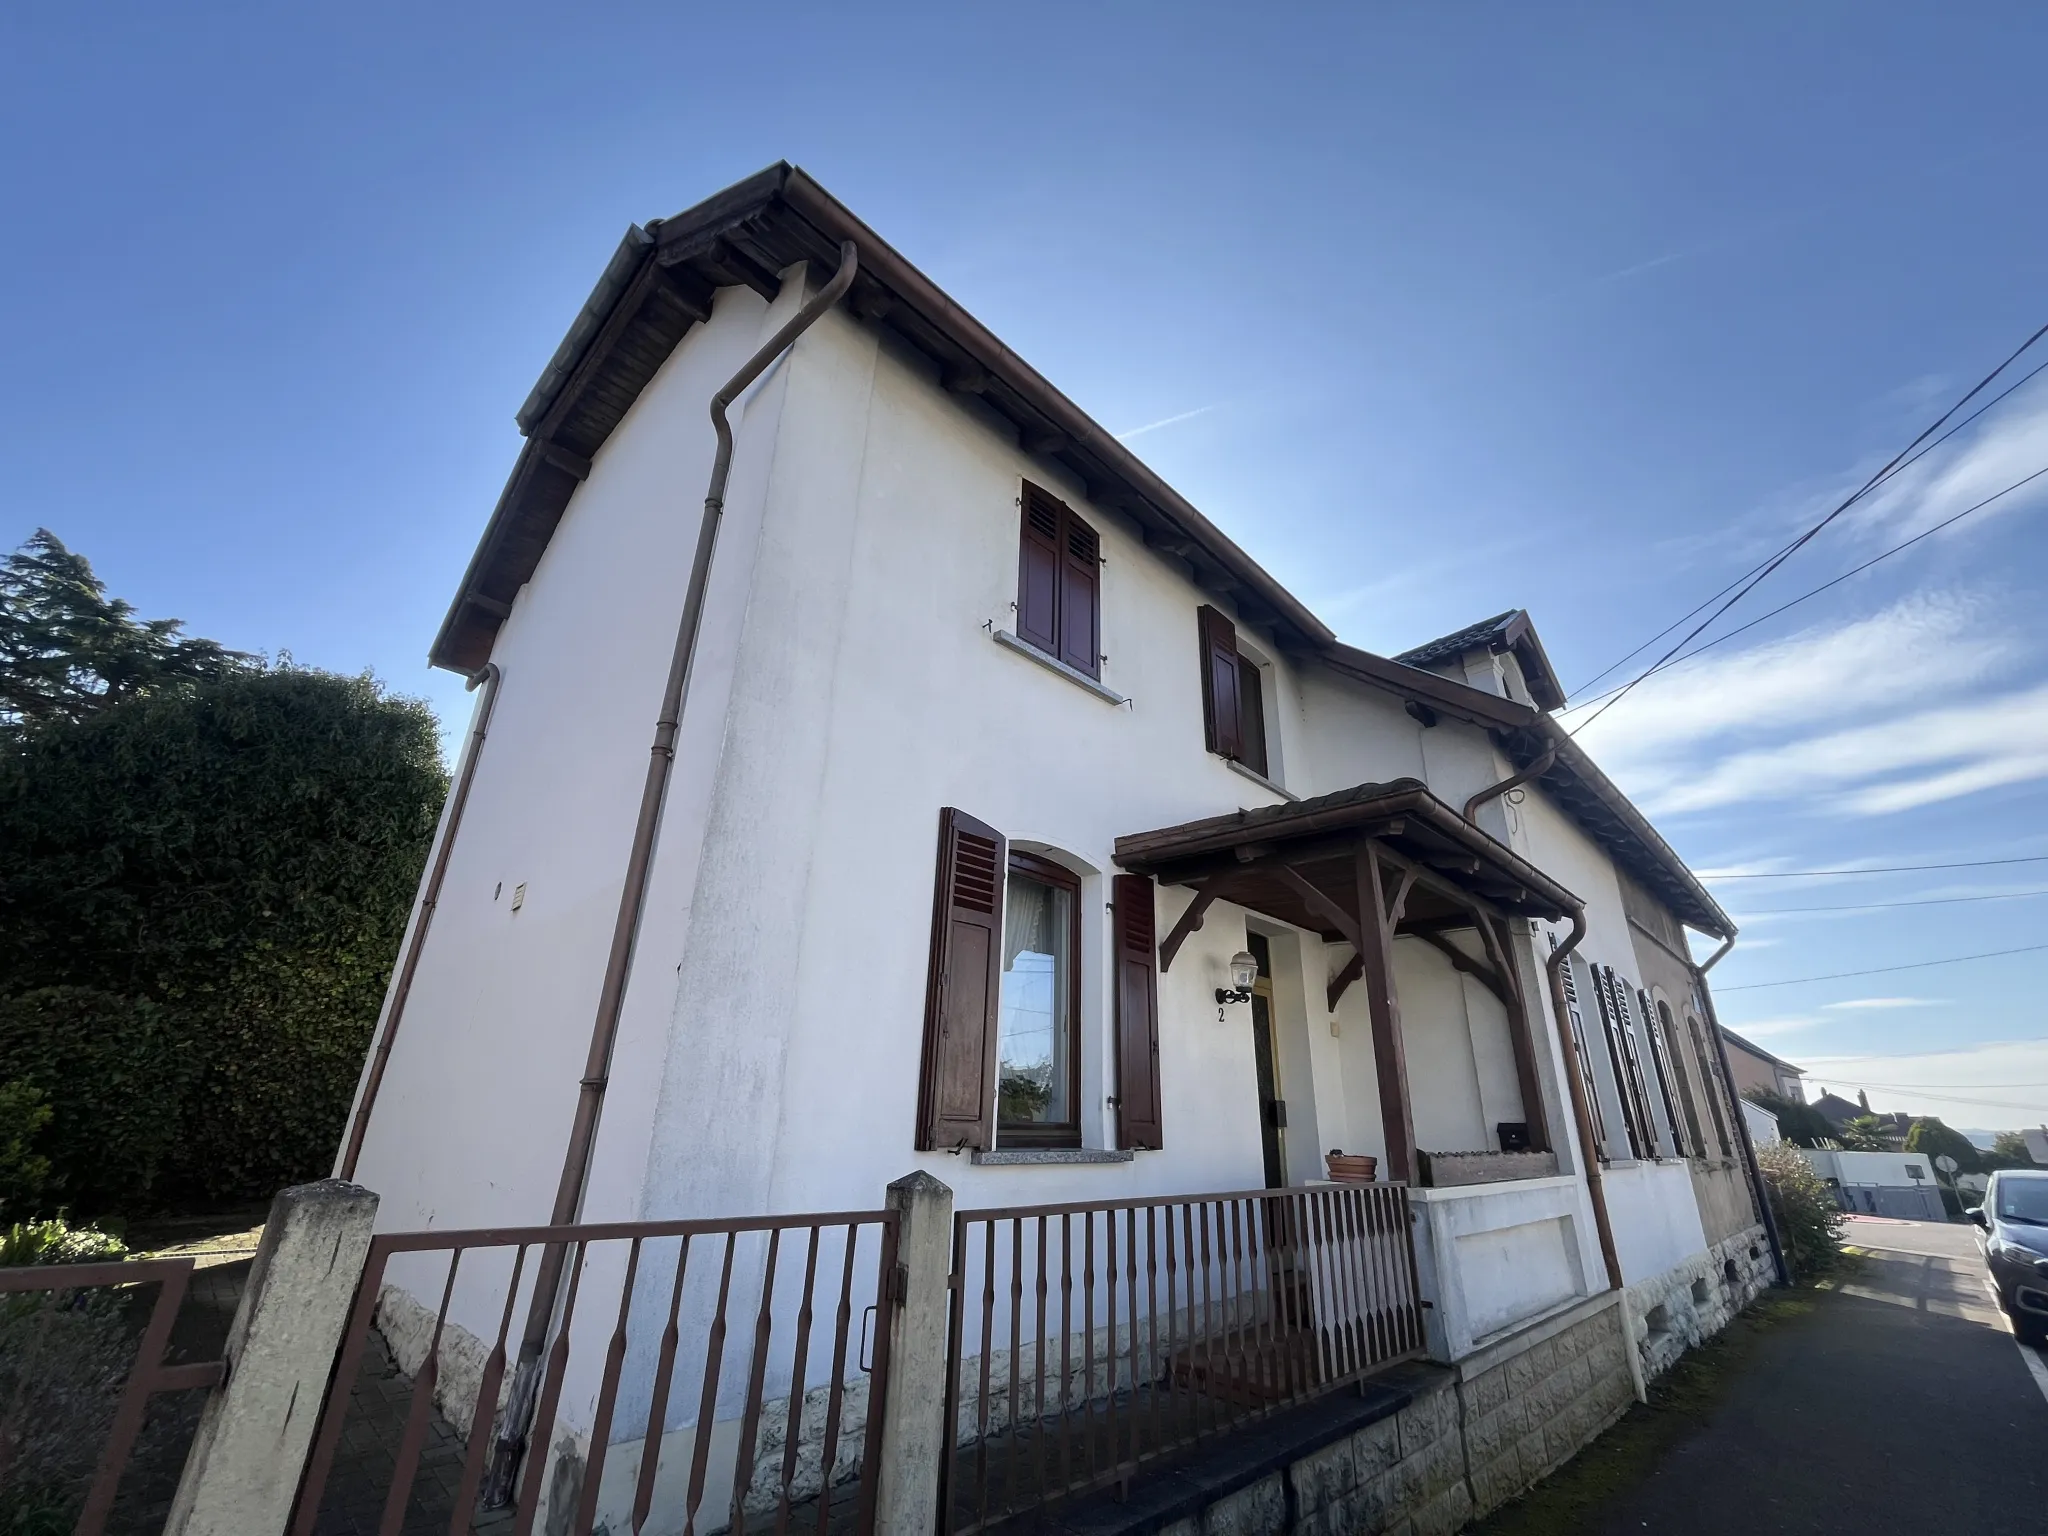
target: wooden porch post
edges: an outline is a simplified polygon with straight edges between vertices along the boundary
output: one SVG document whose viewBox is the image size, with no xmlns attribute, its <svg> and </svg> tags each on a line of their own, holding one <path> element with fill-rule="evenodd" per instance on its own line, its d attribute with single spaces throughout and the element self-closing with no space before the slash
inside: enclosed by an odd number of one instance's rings
<svg viewBox="0 0 2048 1536">
<path fill-rule="evenodd" d="M 1486 913 L 1473 912 L 1484 943 L 1504 984 L 1503 1000 L 1509 1017 L 1509 1031 L 1519 1087 L 1530 1135 L 1531 1150 L 1552 1151 L 1538 1073 L 1535 1041 L 1526 998 L 1511 950 L 1511 939 L 1504 920 L 1498 922 Z"/>
<path fill-rule="evenodd" d="M 1362 841 L 1356 855 L 1360 950 L 1369 1008 L 1389 1178 L 1396 1182 L 1411 1183 L 1415 1174 L 1414 1135 L 1398 1003 L 1391 967 L 1391 943 L 1383 884 L 1374 841 Z"/>
</svg>

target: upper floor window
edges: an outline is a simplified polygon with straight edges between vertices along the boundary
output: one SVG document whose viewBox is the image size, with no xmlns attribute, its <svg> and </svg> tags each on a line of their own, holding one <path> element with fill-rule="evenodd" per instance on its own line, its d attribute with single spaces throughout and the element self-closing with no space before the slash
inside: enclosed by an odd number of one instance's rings
<svg viewBox="0 0 2048 1536">
<path fill-rule="evenodd" d="M 1201 643 L 1205 732 L 1208 750 L 1233 760 L 1262 776 L 1270 775 L 1261 668 L 1258 662 L 1238 651 L 1233 621 L 1213 607 L 1205 605 L 1197 611 Z"/>
<path fill-rule="evenodd" d="M 1098 534 L 1062 501 L 1029 482 L 1023 483 L 1017 621 L 1017 637 L 1091 678 L 1100 679 L 1100 543 Z"/>
</svg>

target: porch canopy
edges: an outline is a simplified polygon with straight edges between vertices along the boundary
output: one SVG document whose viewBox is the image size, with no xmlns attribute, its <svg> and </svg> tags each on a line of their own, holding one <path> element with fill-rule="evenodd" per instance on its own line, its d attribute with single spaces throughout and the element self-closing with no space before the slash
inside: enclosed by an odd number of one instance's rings
<svg viewBox="0 0 2048 1536">
<path fill-rule="evenodd" d="M 1389 1177 L 1411 1182 L 1415 1174 L 1414 1130 L 1390 948 L 1395 936 L 1412 936 L 1433 946 L 1458 970 L 1484 984 L 1504 1004 L 1532 1150 L 1552 1150 L 1537 1072 L 1532 1016 L 1510 949 L 1508 918 L 1563 920 L 1582 910 L 1579 899 L 1535 866 L 1464 819 L 1414 778 L 1360 785 L 1309 800 L 1224 815 L 1118 838 L 1114 856 L 1125 870 L 1194 889 L 1194 899 L 1158 947 L 1163 972 L 1216 900 L 1225 900 L 1352 946 L 1352 958 L 1328 984 L 1331 1009 L 1355 979 L 1366 983 Z M 1477 931 L 1484 959 L 1476 958 L 1446 936 L 1464 929 Z"/>
</svg>

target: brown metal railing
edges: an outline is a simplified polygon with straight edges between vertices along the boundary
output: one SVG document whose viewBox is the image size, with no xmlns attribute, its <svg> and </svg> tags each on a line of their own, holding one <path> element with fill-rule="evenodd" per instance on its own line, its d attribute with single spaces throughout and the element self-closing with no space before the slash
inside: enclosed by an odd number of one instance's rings
<svg viewBox="0 0 2048 1536">
<path fill-rule="evenodd" d="M 294 1536 L 485 1529 L 527 1536 L 546 1506 L 569 1510 L 571 1533 L 642 1531 L 866 1532 L 871 1528 L 891 1322 L 898 1215 L 881 1210 L 788 1216 L 387 1234 L 373 1238 L 291 1525 Z M 506 1343 L 530 1300 L 541 1257 L 555 1247 L 565 1277 L 528 1425 L 500 1423 L 511 1400 Z M 486 1464 L 507 1428 L 528 1446 L 509 1511 L 478 1509 Z"/>
<path fill-rule="evenodd" d="M 1139 1465 L 1422 1354 L 1425 1344 L 1406 1187 L 1381 1183 L 962 1211 L 955 1220 L 946 1413 L 954 1440 L 940 1471 L 944 1529 L 961 1536 L 1023 1511 L 1126 1480 Z"/>
<path fill-rule="evenodd" d="M 38 1374 L 43 1387 L 60 1391 L 81 1422 L 98 1416 L 81 1398 L 100 1390 L 99 1356 L 111 1346 L 125 1352 L 125 1344 L 80 1338 L 87 1330 L 118 1330 L 139 1309 L 138 1287 L 158 1286 L 120 1388 L 90 1482 L 84 1485 L 74 1536 L 98 1536 L 105 1530 L 144 1428 L 150 1398 L 157 1394 L 209 1388 L 223 1380 L 222 1360 L 172 1363 L 172 1337 L 196 1262 L 192 1257 L 0 1269 L 0 1326 L 10 1356 L 0 1378 L 20 1373 L 0 1402 L 0 1489 L 20 1498 L 46 1474 L 57 1479 L 46 1495 L 60 1505 L 78 1497 L 79 1487 L 59 1469 L 42 1467 L 38 1438 L 51 1432 L 69 1433 L 74 1425 L 27 1421 L 48 1408 L 37 1403 Z M 60 1445 L 46 1448 L 61 1455 L 76 1448 Z M 69 1333 L 74 1341 L 68 1350 L 62 1336 Z"/>
</svg>

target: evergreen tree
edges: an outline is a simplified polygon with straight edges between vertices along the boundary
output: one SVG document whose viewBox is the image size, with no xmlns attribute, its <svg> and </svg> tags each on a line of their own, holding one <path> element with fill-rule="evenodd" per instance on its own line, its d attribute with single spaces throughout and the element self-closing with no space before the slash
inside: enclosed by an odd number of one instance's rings
<svg viewBox="0 0 2048 1536">
<path fill-rule="evenodd" d="M 212 678 L 257 664 L 256 659 L 205 639 L 184 636 L 180 619 L 140 620 L 129 602 L 111 598 L 85 558 L 73 553 L 48 529 L 40 529 L 0 565 L 0 732 L 53 720 L 77 721 L 113 703 L 166 686 Z"/>
</svg>

